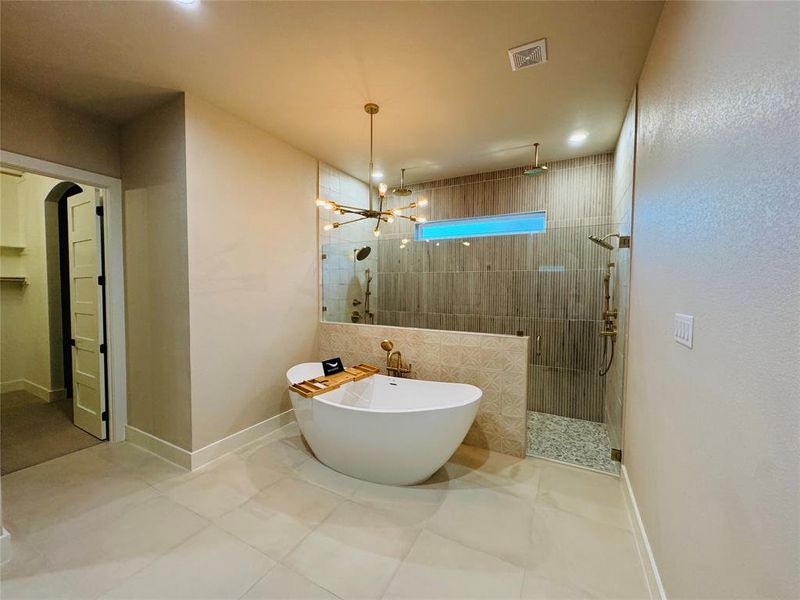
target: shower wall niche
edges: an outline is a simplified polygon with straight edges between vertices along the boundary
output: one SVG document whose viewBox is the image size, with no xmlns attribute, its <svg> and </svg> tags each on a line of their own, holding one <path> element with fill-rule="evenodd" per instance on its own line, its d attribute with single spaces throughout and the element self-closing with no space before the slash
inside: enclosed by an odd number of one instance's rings
<svg viewBox="0 0 800 600">
<path fill-rule="evenodd" d="M 378 241 L 368 226 L 358 233 L 345 227 L 322 234 L 323 252 L 345 256 L 360 245 L 370 244 L 376 264 L 372 272 L 380 295 L 372 298 L 376 324 L 420 328 L 530 336 L 527 403 L 529 410 L 600 422 L 604 420 L 604 378 L 598 377 L 602 348 L 599 333 L 602 327 L 602 276 L 612 255 L 587 239 L 589 235 L 602 236 L 615 229 L 612 219 L 613 154 L 598 155 L 550 163 L 547 174 L 525 178 L 522 167 L 413 185 L 413 201 L 426 196 L 430 205 L 416 212 L 431 220 L 544 210 L 548 212 L 546 233 L 432 242 L 415 242 L 413 224 L 404 221 L 385 226 Z M 326 259 L 322 262 L 324 321 L 350 322 L 348 305 L 342 307 L 335 285 L 349 277 Z M 321 193 L 334 189 L 326 181 L 348 177 L 325 166 L 320 175 Z M 390 199 L 390 206 L 408 203 L 409 198 Z M 323 225 L 332 218 L 320 210 Z M 353 274 L 352 255 L 347 266 Z M 331 197 L 344 203 L 344 195 Z M 366 186 L 361 193 L 366 203 Z M 343 250 L 329 251 L 341 245 Z"/>
</svg>

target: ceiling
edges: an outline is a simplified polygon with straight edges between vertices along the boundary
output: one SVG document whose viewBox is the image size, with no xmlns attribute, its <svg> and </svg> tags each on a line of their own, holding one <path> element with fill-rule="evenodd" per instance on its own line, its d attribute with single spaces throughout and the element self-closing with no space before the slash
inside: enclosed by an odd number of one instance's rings
<svg viewBox="0 0 800 600">
<path fill-rule="evenodd" d="M 662 2 L 207 2 L 186 5 L 175 2 L 79 2 L 4 1 L 0 5 L 1 77 L 112 121 L 123 123 L 179 91 L 195 94 L 245 119 L 293 145 L 363 180 L 367 175 L 369 121 L 362 105 L 371 100 L 382 107 L 375 119 L 376 166 L 394 183 L 401 167 L 408 167 L 407 179 L 412 182 L 523 165 L 532 161 L 531 143 L 540 141 L 543 160 L 568 158 L 612 150 L 662 8 Z M 510 71 L 507 48 L 547 37 L 548 63 L 515 72 Z M 584 144 L 572 147 L 567 138 L 578 129 L 589 134 Z"/>
</svg>

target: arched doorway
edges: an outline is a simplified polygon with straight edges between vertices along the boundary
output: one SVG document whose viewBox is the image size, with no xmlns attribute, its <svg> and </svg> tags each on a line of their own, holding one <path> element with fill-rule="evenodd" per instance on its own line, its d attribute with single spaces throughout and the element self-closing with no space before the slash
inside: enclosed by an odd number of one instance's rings
<svg viewBox="0 0 800 600">
<path fill-rule="evenodd" d="M 52 291 L 56 288 L 60 290 L 60 294 L 51 294 L 50 300 L 51 332 L 51 339 L 60 339 L 60 344 L 51 344 L 51 361 L 54 365 L 53 369 L 63 373 L 64 388 L 68 398 L 72 398 L 72 369 L 71 330 L 69 280 L 68 221 L 67 198 L 83 192 L 83 188 L 72 182 L 66 181 L 56 184 L 45 198 L 45 219 L 48 238 L 57 238 L 57 244 L 48 244 L 48 264 L 55 264 L 56 258 L 50 253 L 57 252 L 58 269 L 48 269 L 48 283 Z M 60 319 L 54 319 L 55 315 L 60 315 Z"/>
</svg>

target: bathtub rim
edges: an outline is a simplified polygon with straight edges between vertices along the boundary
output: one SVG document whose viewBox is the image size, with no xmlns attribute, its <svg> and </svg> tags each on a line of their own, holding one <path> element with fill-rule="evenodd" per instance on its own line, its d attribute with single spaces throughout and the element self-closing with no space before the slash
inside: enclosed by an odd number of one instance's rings
<svg viewBox="0 0 800 600">
<path fill-rule="evenodd" d="M 330 401 L 323 397 L 338 390 L 335 390 L 307 398 L 300 396 L 305 400 L 316 400 L 333 407 L 345 409 L 357 412 L 385 414 L 402 414 L 446 410 L 464 407 L 480 401 L 483 395 L 483 390 L 471 384 L 456 382 L 439 382 L 421 379 L 411 379 L 416 382 L 466 386 L 473 392 L 471 399 L 455 404 L 450 404 L 443 406 L 439 406 L 415 408 L 397 408 L 389 409 L 367 408 L 352 406 Z M 286 377 L 290 385 L 295 383 L 289 375 L 290 371 L 295 368 L 306 365 L 320 365 L 316 362 L 306 362 L 294 365 L 287 370 Z M 387 379 L 401 379 L 378 373 L 372 376 Z M 350 382 L 336 389 L 341 389 L 355 382 Z M 290 389 L 289 394 L 295 394 L 300 395 Z"/>
</svg>

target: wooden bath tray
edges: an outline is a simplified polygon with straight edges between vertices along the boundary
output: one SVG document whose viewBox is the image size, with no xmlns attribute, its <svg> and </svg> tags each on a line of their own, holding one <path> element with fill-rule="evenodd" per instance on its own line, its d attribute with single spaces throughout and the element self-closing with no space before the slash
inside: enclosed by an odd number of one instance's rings
<svg viewBox="0 0 800 600">
<path fill-rule="evenodd" d="M 306 398 L 329 392 L 347 383 L 360 380 L 380 372 L 378 368 L 367 364 L 362 363 L 351 367 L 347 367 L 344 371 L 327 376 L 322 376 L 292 384 L 289 389 L 295 392 Z"/>
</svg>

